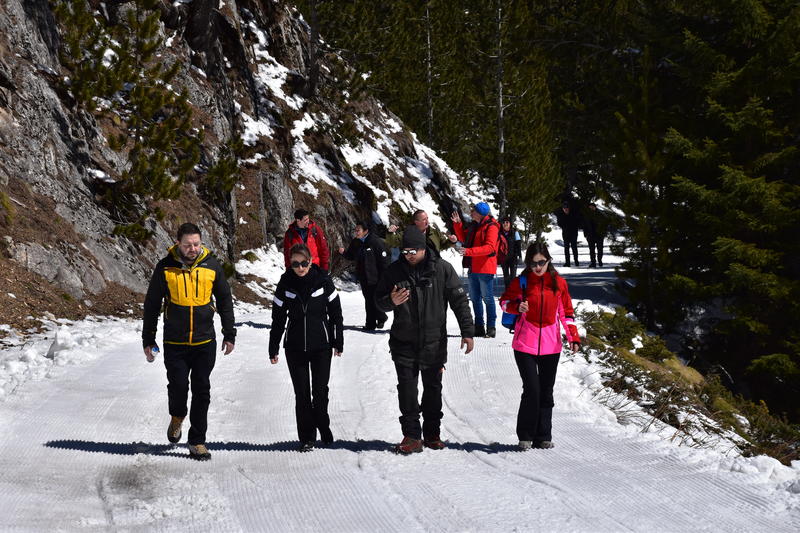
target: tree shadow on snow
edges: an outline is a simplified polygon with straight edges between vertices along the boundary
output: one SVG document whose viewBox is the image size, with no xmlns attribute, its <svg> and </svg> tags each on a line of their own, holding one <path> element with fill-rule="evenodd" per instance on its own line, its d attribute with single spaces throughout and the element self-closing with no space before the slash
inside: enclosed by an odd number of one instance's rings
<svg viewBox="0 0 800 533">
<path fill-rule="evenodd" d="M 116 455 L 133 455 L 142 454 L 158 456 L 169 456 L 181 458 L 188 458 L 185 444 L 157 444 L 141 442 L 104 442 L 70 439 L 47 441 L 44 446 L 49 448 L 80 451 L 91 453 L 104 453 Z M 206 442 L 208 450 L 214 451 L 297 452 L 298 441 L 281 441 L 262 444 L 234 441 L 228 442 Z M 362 440 L 337 440 L 328 445 L 317 444 L 319 449 L 345 450 L 357 453 L 372 451 L 393 451 L 395 444 L 382 440 Z M 457 443 L 446 441 L 447 449 L 464 451 L 469 453 L 478 451 L 491 454 L 518 450 L 517 445 L 494 443 L 489 444 L 469 442 Z"/>
</svg>

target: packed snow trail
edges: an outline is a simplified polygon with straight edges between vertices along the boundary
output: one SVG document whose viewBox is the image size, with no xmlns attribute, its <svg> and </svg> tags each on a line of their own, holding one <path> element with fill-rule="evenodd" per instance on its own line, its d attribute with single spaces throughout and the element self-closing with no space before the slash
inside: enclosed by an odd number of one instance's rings
<svg viewBox="0 0 800 533">
<path fill-rule="evenodd" d="M 369 334 L 358 330 L 364 306 L 360 292 L 341 292 L 347 327 L 344 356 L 332 362 L 330 411 L 335 445 L 303 454 L 297 452 L 292 388 L 282 352 L 280 365 L 269 365 L 265 349 L 269 331 L 269 311 L 239 313 L 236 349 L 230 356 L 219 355 L 213 375 L 208 437 L 212 460 L 204 463 L 188 460 L 185 443 L 174 447 L 166 443 L 166 378 L 162 360 L 147 365 L 141 350 L 139 322 L 114 321 L 91 346 L 76 346 L 55 354 L 56 362 L 77 350 L 98 350 L 82 363 L 52 367 L 48 377 L 30 378 L 0 404 L 0 509 L 1 531 L 538 531 L 797 531 L 800 527 L 798 495 L 765 482 L 759 473 L 732 472 L 704 454 L 619 426 L 607 411 L 582 394 L 580 358 L 563 357 L 555 390 L 554 449 L 517 452 L 514 425 L 521 385 L 510 347 L 510 334 L 500 329 L 498 339 L 477 339 L 474 354 L 458 353 L 456 320 L 450 315 L 451 350 L 444 378 L 444 414 L 442 434 L 449 448 L 404 457 L 388 451 L 400 439 L 395 374 L 388 351 L 386 332 Z"/>
</svg>

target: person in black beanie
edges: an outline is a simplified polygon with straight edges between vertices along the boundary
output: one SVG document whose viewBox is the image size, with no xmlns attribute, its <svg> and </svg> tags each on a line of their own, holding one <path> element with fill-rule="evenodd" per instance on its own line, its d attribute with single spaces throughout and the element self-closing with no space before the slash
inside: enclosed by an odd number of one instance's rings
<svg viewBox="0 0 800 533">
<path fill-rule="evenodd" d="M 427 249 L 425 236 L 415 225 L 404 229 L 400 258 L 389 266 L 379 281 L 375 291 L 376 304 L 382 310 L 395 313 L 390 332 L 389 345 L 398 378 L 398 397 L 401 414 L 399 419 L 404 437 L 394 450 L 402 454 L 421 452 L 424 446 L 434 450 L 446 447 L 439 435 L 442 415 L 442 376 L 447 358 L 447 338 L 446 321 L 448 304 L 458 319 L 461 333 L 461 347 L 466 347 L 466 353 L 472 352 L 474 327 L 469 301 L 460 279 L 452 265 Z M 418 383 L 421 376 L 423 387 L 422 400 L 419 404 Z M 420 426 L 420 413 L 425 422 Z"/>
<path fill-rule="evenodd" d="M 287 362 L 295 393 L 295 409 L 299 441 L 299 451 L 309 451 L 313 449 L 318 429 L 323 444 L 331 444 L 333 440 L 328 412 L 328 385 L 332 355 L 341 356 L 343 349 L 343 320 L 340 299 L 331 278 L 312 262 L 311 251 L 303 244 L 296 244 L 290 250 L 290 269 L 281 277 L 274 295 L 272 311 L 272 323 L 269 341 L 269 357 L 272 364 L 278 363 L 279 344 L 286 328 L 287 318 L 289 325 L 284 344 Z"/>
</svg>

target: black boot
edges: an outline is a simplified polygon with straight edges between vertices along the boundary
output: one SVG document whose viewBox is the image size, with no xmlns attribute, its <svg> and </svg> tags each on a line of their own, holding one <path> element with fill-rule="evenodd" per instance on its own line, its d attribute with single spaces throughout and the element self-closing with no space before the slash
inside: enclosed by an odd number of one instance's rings
<svg viewBox="0 0 800 533">
<path fill-rule="evenodd" d="M 483 337 L 486 335 L 486 331 L 484 325 L 482 324 L 476 324 L 474 327 L 474 336 L 477 337 Z"/>
<path fill-rule="evenodd" d="M 496 328 L 491 326 L 487 328 L 486 335 L 487 338 L 495 338 L 496 334 Z"/>
</svg>

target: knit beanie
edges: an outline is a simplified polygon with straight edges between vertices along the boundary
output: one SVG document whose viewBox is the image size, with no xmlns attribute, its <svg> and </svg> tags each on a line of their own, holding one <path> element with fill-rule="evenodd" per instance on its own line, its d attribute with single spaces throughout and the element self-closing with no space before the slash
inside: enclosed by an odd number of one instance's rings
<svg viewBox="0 0 800 533">
<path fill-rule="evenodd" d="M 477 202 L 474 207 L 475 211 L 481 215 L 481 216 L 485 216 L 489 214 L 490 213 L 490 209 L 489 205 L 485 202 Z"/>
<path fill-rule="evenodd" d="M 414 225 L 406 227 L 403 233 L 402 246 L 405 249 L 421 249 L 426 247 L 426 236 Z"/>
</svg>

